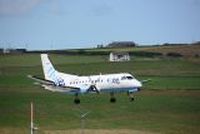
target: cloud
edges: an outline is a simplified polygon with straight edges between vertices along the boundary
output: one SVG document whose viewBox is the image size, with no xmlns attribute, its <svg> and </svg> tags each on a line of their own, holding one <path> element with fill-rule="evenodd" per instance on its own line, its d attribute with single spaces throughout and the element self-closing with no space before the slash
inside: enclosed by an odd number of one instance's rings
<svg viewBox="0 0 200 134">
<path fill-rule="evenodd" d="M 41 3 L 41 2 L 45 0 L 0 0 L 0 15 L 6 15 L 4 16 L 11 15 L 19 15 L 30 11 L 35 7 Z"/>
</svg>

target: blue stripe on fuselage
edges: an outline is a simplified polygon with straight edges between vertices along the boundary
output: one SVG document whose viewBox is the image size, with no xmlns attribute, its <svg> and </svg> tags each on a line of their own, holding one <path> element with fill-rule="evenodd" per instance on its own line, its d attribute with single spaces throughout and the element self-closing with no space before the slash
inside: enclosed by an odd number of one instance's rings
<svg viewBox="0 0 200 134">
<path fill-rule="evenodd" d="M 131 92 L 137 92 L 138 90 L 138 88 L 136 87 L 132 87 L 134 88 L 119 88 L 105 89 L 101 89 L 100 92 L 112 92 L 117 93 L 130 91 Z"/>
</svg>

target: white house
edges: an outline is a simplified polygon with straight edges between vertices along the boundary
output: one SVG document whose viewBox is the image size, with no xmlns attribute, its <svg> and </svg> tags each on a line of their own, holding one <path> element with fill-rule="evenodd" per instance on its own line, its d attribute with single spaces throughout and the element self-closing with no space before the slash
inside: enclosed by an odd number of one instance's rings
<svg viewBox="0 0 200 134">
<path fill-rule="evenodd" d="M 112 62 L 117 62 L 126 61 L 130 61 L 130 58 L 129 53 L 125 52 L 111 52 L 109 57 L 109 61 Z"/>
</svg>

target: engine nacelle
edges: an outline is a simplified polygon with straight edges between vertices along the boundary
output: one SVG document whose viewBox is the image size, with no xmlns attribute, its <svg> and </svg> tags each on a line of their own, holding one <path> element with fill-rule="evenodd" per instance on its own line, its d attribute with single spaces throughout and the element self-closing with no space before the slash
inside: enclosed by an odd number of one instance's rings
<svg viewBox="0 0 200 134">
<path fill-rule="evenodd" d="M 80 93 L 82 93 L 83 94 L 88 92 L 91 86 L 89 85 L 83 85 L 80 87 L 80 91 L 79 89 Z"/>
<path fill-rule="evenodd" d="M 134 88 L 132 89 L 131 89 L 127 92 L 132 93 L 137 92 L 141 90 L 138 88 Z"/>
<path fill-rule="evenodd" d="M 91 92 L 95 93 L 99 93 L 99 90 L 95 87 L 97 86 L 91 85 L 83 85 L 81 86 L 79 91 L 81 91 L 79 92 L 83 94 L 86 93 Z"/>
</svg>

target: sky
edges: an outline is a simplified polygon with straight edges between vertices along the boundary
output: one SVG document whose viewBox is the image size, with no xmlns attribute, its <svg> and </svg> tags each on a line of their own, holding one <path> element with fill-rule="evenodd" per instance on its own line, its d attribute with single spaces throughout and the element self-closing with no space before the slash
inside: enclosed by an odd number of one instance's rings
<svg viewBox="0 0 200 134">
<path fill-rule="evenodd" d="M 0 48 L 25 48 L 29 50 L 54 49 L 88 48 L 101 44 L 105 45 L 114 41 L 133 41 L 138 44 L 143 45 L 147 45 L 169 43 L 190 43 L 200 41 L 200 0 L 0 0 Z"/>
</svg>

